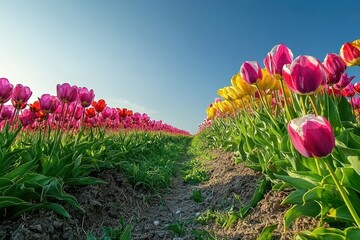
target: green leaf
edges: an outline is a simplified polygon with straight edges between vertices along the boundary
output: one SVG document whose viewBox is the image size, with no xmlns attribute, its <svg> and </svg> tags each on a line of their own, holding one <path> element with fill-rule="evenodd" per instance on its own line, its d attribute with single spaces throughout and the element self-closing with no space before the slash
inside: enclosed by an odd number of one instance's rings
<svg viewBox="0 0 360 240">
<path fill-rule="evenodd" d="M 345 232 L 346 240 L 359 239 L 360 239 L 360 229 L 356 227 L 352 227 L 345 229 L 344 234 Z"/>
<path fill-rule="evenodd" d="M 307 191 L 306 189 L 300 189 L 302 190 L 298 190 L 294 191 L 285 198 L 282 202 L 282 204 L 302 204 L 303 200 L 302 199 L 304 195 Z"/>
<path fill-rule="evenodd" d="M 262 231 L 258 238 L 256 239 L 259 240 L 267 240 L 271 239 L 273 233 L 276 228 L 277 228 L 278 224 L 274 224 L 272 225 L 266 226 Z"/>
<path fill-rule="evenodd" d="M 6 178 L 11 179 L 15 179 L 31 171 L 36 168 L 35 161 L 35 160 L 28 162 L 23 164 L 19 166 L 9 173 L 4 176 Z"/>
<path fill-rule="evenodd" d="M 354 221 L 348 209 L 344 204 L 343 206 L 339 207 L 335 209 L 335 208 L 330 209 L 326 217 L 330 218 L 334 221 L 343 222 L 350 222 L 348 223 L 354 222 Z"/>
<path fill-rule="evenodd" d="M 316 186 L 316 185 L 311 182 L 308 181 L 304 179 L 288 176 L 284 175 L 280 175 L 274 174 L 277 178 L 289 184 L 297 189 L 311 189 Z"/>
<path fill-rule="evenodd" d="M 320 214 L 321 209 L 318 203 L 314 202 L 308 202 L 310 203 L 306 203 L 303 205 L 298 205 L 300 204 L 295 205 L 288 210 L 285 214 L 284 219 L 284 227 L 286 231 L 296 219 L 301 216 L 306 216 L 315 217 Z"/>
<path fill-rule="evenodd" d="M 339 114 L 341 121 L 347 121 L 356 122 L 356 119 L 352 111 L 352 107 L 345 97 L 343 95 L 338 103 L 337 108 L 339 112 Z"/>
<path fill-rule="evenodd" d="M 324 94 L 325 100 L 325 105 L 324 112 L 323 116 L 329 121 L 334 131 L 335 135 L 336 136 L 340 134 L 343 127 L 341 123 L 339 112 L 337 107 L 334 103 L 331 97 L 330 97 L 326 94 Z"/>
<path fill-rule="evenodd" d="M 360 149 L 356 149 L 345 147 L 338 145 L 337 147 L 344 155 L 356 172 L 360 175 Z"/>
</svg>

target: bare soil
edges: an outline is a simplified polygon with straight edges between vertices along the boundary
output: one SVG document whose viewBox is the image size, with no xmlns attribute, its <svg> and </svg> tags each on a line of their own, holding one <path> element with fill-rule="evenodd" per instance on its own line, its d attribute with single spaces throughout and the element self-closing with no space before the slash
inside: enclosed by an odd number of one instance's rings
<svg viewBox="0 0 360 240">
<path fill-rule="evenodd" d="M 107 181 L 106 185 L 66 188 L 65 191 L 75 196 L 85 210 L 84 214 L 68 207 L 71 216 L 69 220 L 52 212 L 43 210 L 36 213 L 29 213 L 15 221 L 8 221 L 0 223 L 0 240 L 7 239 L 26 240 L 37 239 L 67 239 L 71 240 L 86 239 L 86 234 L 90 232 L 99 238 L 103 235 L 103 227 L 117 228 L 120 217 L 132 225 L 132 239 L 170 239 L 174 240 L 189 239 L 194 239 L 193 230 L 199 230 L 203 229 L 214 234 L 219 239 L 256 239 L 264 227 L 271 224 L 279 224 L 273 239 L 292 239 L 295 233 L 304 229 L 308 229 L 316 226 L 316 220 L 305 218 L 300 219 L 293 225 L 291 230 L 284 232 L 282 223 L 284 214 L 289 207 L 279 204 L 287 196 L 287 192 L 268 191 L 264 197 L 258 204 L 244 219 L 239 221 L 229 228 L 224 229 L 213 222 L 203 226 L 196 220 L 198 215 L 210 209 L 217 210 L 227 209 L 235 200 L 234 193 L 240 197 L 242 203 L 246 204 L 251 198 L 255 190 L 257 178 L 263 177 L 259 173 L 247 168 L 242 164 L 235 165 L 232 154 L 219 151 L 212 151 L 214 159 L 206 162 L 206 166 L 211 176 L 209 180 L 197 185 L 192 185 L 183 181 L 180 173 L 173 181 L 171 186 L 166 192 L 156 193 L 150 193 L 140 189 L 134 189 L 122 174 L 114 170 L 108 170 L 97 173 L 94 176 Z M 170 224 L 180 223 L 184 228 L 184 233 L 181 237 L 168 229 Z M 203 199 L 202 203 L 196 203 L 191 196 L 194 189 L 200 189 Z"/>
</svg>

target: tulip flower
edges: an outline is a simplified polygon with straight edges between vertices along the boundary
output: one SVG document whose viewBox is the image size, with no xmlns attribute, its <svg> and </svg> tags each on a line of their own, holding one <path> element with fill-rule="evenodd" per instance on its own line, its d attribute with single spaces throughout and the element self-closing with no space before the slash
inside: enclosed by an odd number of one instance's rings
<svg viewBox="0 0 360 240">
<path fill-rule="evenodd" d="M 346 65 L 339 55 L 335 54 L 327 54 L 324 60 L 324 62 L 323 64 L 328 75 L 327 84 L 331 86 L 334 84 L 335 84 L 340 81 L 341 75 L 345 72 L 346 68 Z"/>
<path fill-rule="evenodd" d="M 354 89 L 357 94 L 360 94 L 360 82 L 356 82 L 358 83 L 354 83 Z"/>
<path fill-rule="evenodd" d="M 211 104 L 206 110 L 207 119 L 210 120 L 210 119 L 214 119 L 216 115 L 217 111 L 216 107 L 215 109 Z"/>
<path fill-rule="evenodd" d="M 350 103 L 354 109 L 360 109 L 360 97 L 354 97 L 356 98 L 352 98 L 350 101 Z"/>
<path fill-rule="evenodd" d="M 76 86 L 70 86 L 70 84 L 66 83 L 62 84 L 57 84 L 57 96 L 60 101 L 64 103 L 69 103 L 74 102 L 77 98 L 78 90 Z"/>
<path fill-rule="evenodd" d="M 350 43 L 348 42 L 343 44 L 340 50 L 340 55 L 344 62 L 345 62 L 347 66 L 352 66 L 359 65 L 360 67 L 360 39 L 358 39 Z"/>
<path fill-rule="evenodd" d="M 51 113 L 55 112 L 58 107 L 59 107 L 60 103 L 58 99 L 54 96 L 52 96 L 49 94 L 43 94 L 39 99 L 40 109 L 45 112 L 47 113 Z"/>
<path fill-rule="evenodd" d="M 13 89 L 13 85 L 9 83 L 8 79 L 4 78 L 0 78 L 0 104 L 4 104 L 5 103 L 11 98 Z"/>
<path fill-rule="evenodd" d="M 294 92 L 298 94 L 305 95 L 309 95 L 314 93 L 321 89 L 321 87 L 325 85 L 326 81 L 326 73 L 320 61 L 315 58 L 311 56 L 302 56 L 297 57 L 291 64 L 284 65 L 283 70 L 283 74 L 284 80 L 288 87 Z"/>
<path fill-rule="evenodd" d="M 270 52 L 269 52 L 264 60 L 264 64 L 266 67 L 269 73 L 275 77 L 275 78 L 280 79 L 282 75 L 282 70 L 284 65 L 289 64 L 293 61 L 293 54 L 291 50 L 283 44 L 279 44 L 279 45 L 274 46 Z"/>
<path fill-rule="evenodd" d="M 91 107 L 92 108 L 85 109 L 85 113 L 86 117 L 91 118 L 92 118 L 96 115 L 95 110 L 95 109 Z"/>
<path fill-rule="evenodd" d="M 251 85 L 256 85 L 262 78 L 262 69 L 261 69 L 259 64 L 255 61 L 247 61 L 243 63 L 240 68 L 240 74 L 243 79 L 248 83 Z"/>
<path fill-rule="evenodd" d="M 241 74 L 237 74 L 234 79 L 231 80 L 232 84 L 236 86 L 242 94 L 247 95 L 252 95 L 257 91 L 255 87 L 251 85 L 243 79 L 240 75 Z"/>
<path fill-rule="evenodd" d="M 259 89 L 261 90 L 265 90 L 272 89 L 275 84 L 275 80 L 271 75 L 266 68 L 263 68 L 262 71 L 262 79 L 258 84 Z"/>
<path fill-rule="evenodd" d="M 342 90 L 341 92 L 343 96 L 348 97 L 353 97 L 355 94 L 354 85 L 351 83 L 349 84 L 343 89 Z"/>
<path fill-rule="evenodd" d="M 5 105 L 1 108 L 0 115 L 0 119 L 2 120 L 6 120 L 11 119 L 14 112 L 14 107 L 11 105 Z"/>
<path fill-rule="evenodd" d="M 105 100 L 101 99 L 98 102 L 94 101 L 92 102 L 92 106 L 95 108 L 96 112 L 101 112 L 105 109 L 106 105 L 106 104 Z"/>
<path fill-rule="evenodd" d="M 24 109 L 19 117 L 20 121 L 21 122 L 23 127 L 27 127 L 27 126 L 32 124 L 35 120 L 36 115 L 35 114 L 35 113 L 28 109 Z"/>
<path fill-rule="evenodd" d="M 340 90 L 344 89 L 355 77 L 355 76 L 348 77 L 348 76 L 345 72 L 341 77 L 339 82 L 333 85 L 334 88 Z"/>
<path fill-rule="evenodd" d="M 14 89 L 12 95 L 12 103 L 15 108 L 19 110 L 25 108 L 28 101 L 32 94 L 32 92 L 29 87 L 25 86 L 24 86 L 21 84 L 17 84 Z"/>
<path fill-rule="evenodd" d="M 78 88 L 78 100 L 81 105 L 85 108 L 90 106 L 92 103 L 94 99 L 95 95 L 93 89 L 89 90 L 85 87 L 81 88 Z"/>
<path fill-rule="evenodd" d="M 334 134 L 332 128 L 330 124 L 324 117 L 320 116 L 311 115 L 307 115 L 302 117 L 291 120 L 288 125 L 288 131 L 292 142 L 295 148 L 299 153 L 305 157 L 326 157 L 331 153 L 335 146 L 335 139 Z"/>
</svg>

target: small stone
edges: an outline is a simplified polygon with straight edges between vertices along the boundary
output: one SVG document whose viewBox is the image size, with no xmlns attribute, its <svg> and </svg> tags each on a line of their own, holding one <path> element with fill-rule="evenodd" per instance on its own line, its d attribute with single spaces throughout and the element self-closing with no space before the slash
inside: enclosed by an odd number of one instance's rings
<svg viewBox="0 0 360 240">
<path fill-rule="evenodd" d="M 54 228 L 59 228 L 63 226 L 63 222 L 61 221 L 54 221 L 53 224 Z"/>
<path fill-rule="evenodd" d="M 155 226 L 159 225 L 161 223 L 157 220 L 156 220 L 153 222 Z"/>
<path fill-rule="evenodd" d="M 178 210 L 177 209 L 176 214 L 180 214 L 180 212 L 182 211 Z"/>
<path fill-rule="evenodd" d="M 196 212 L 195 215 L 196 217 L 200 216 L 200 212 Z"/>
<path fill-rule="evenodd" d="M 174 237 L 173 240 L 183 240 L 183 238 L 178 237 Z"/>
<path fill-rule="evenodd" d="M 29 229 L 39 232 L 42 232 L 42 228 L 40 224 L 36 224 L 38 225 L 31 225 L 30 224 Z"/>
</svg>

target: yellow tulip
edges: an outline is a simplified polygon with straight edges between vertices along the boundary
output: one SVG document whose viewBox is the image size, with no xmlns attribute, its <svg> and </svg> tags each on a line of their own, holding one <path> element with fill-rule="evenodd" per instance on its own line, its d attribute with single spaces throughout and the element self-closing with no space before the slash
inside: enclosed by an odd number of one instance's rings
<svg viewBox="0 0 360 240">
<path fill-rule="evenodd" d="M 239 73 L 238 73 L 234 81 L 236 86 L 240 89 L 243 94 L 248 95 L 253 95 L 256 91 L 256 87 L 253 86 L 248 83 L 241 77 Z"/>
<path fill-rule="evenodd" d="M 212 106 L 210 106 L 206 109 L 207 119 L 214 119 L 216 115 L 217 111 L 217 109 Z"/>
<path fill-rule="evenodd" d="M 218 89 L 217 94 L 225 100 L 230 100 L 231 98 L 228 94 L 228 90 L 227 92 L 226 87 Z"/>
<path fill-rule="evenodd" d="M 270 74 L 266 68 L 262 68 L 262 80 L 258 82 L 257 86 L 258 86 L 260 90 L 267 90 L 272 88 L 275 83 L 275 80 Z"/>
</svg>

